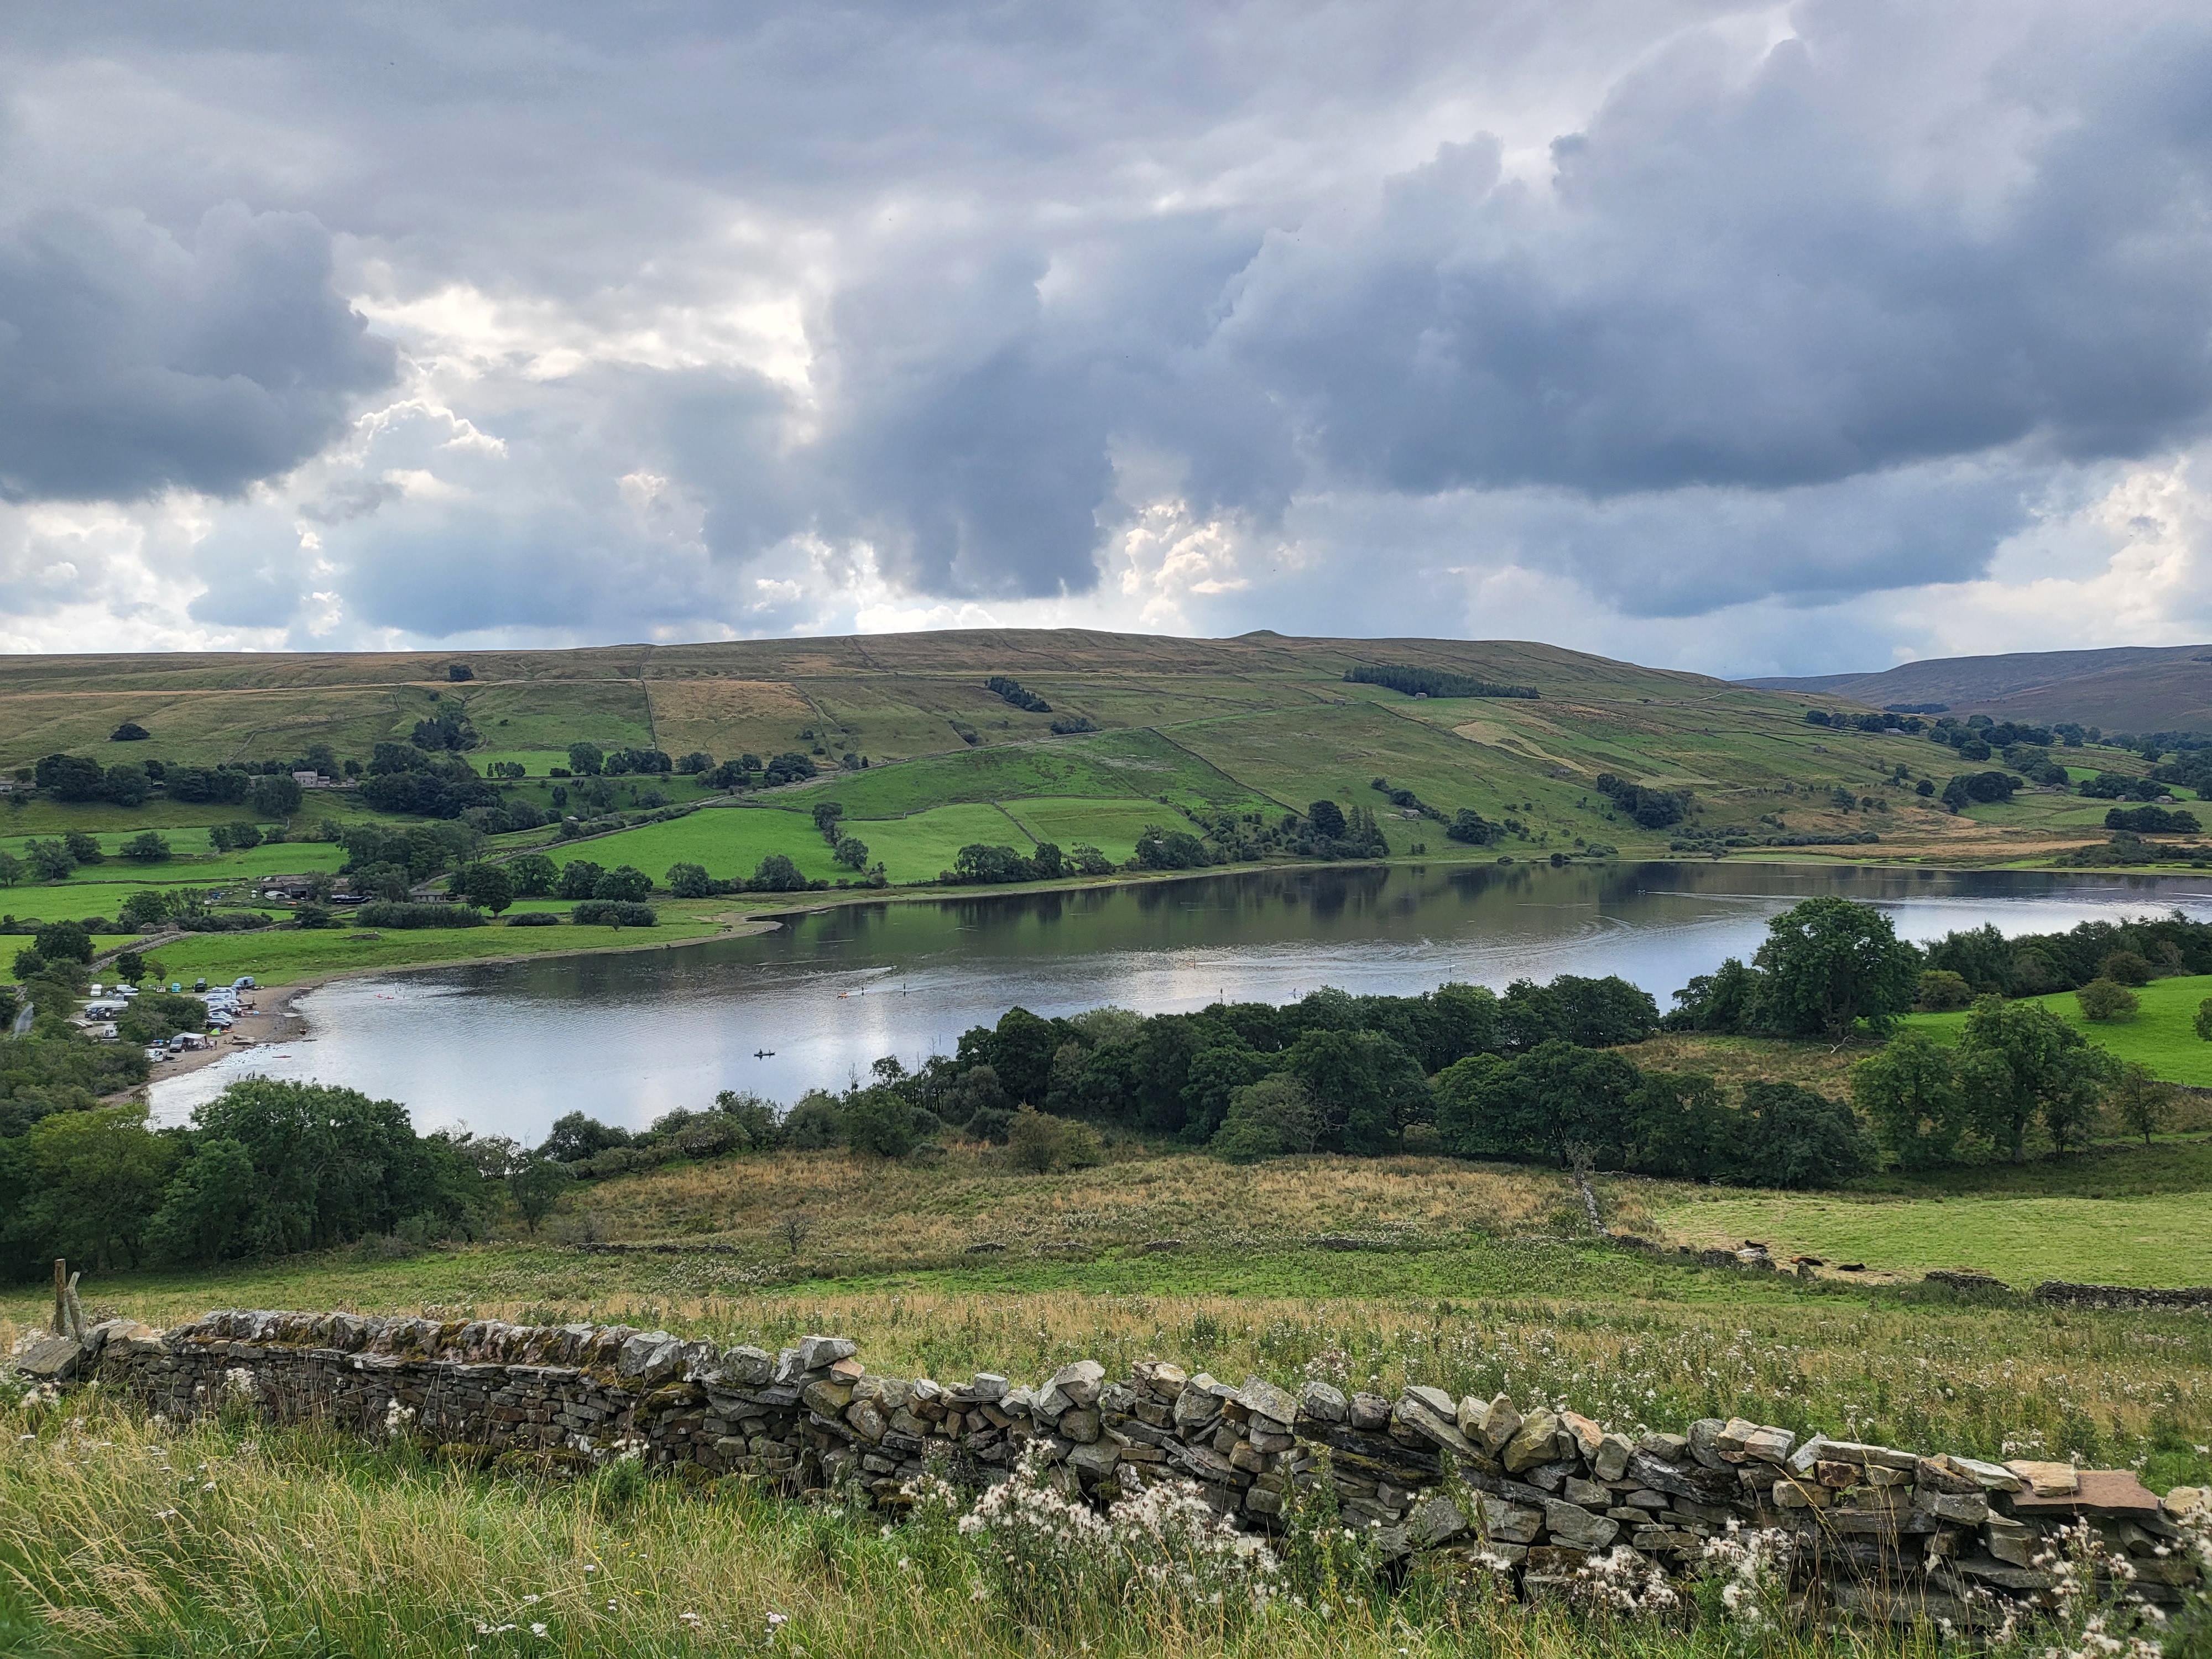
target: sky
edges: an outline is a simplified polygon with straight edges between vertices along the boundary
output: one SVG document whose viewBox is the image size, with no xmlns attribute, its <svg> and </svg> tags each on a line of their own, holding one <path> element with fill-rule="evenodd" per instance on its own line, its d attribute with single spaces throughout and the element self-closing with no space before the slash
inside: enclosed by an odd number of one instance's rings
<svg viewBox="0 0 2212 1659">
<path fill-rule="evenodd" d="M 464 648 L 998 626 L 1529 639 L 1730 677 L 1877 669 L 1922 656 L 2212 640 L 2212 12 L 2200 3 L 1646 0 L 714 4 L 76 3 L 18 10 L 0 47 L 0 650 Z"/>
</svg>

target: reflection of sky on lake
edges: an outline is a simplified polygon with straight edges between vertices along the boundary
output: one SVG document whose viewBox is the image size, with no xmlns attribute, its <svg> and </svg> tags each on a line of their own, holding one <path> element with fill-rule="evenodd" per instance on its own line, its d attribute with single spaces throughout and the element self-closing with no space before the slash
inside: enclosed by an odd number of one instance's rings
<svg viewBox="0 0 2212 1659">
<path fill-rule="evenodd" d="M 1322 986 L 1406 994 L 1455 979 L 1500 988 L 1519 976 L 1620 974 L 1661 1000 L 1693 975 L 1756 948 L 1770 916 L 1807 896 L 1837 892 L 1880 905 L 1917 941 L 1990 921 L 2008 933 L 2065 928 L 2083 919 L 2175 908 L 2212 917 L 2212 885 L 2190 879 L 1771 866 L 1651 864 L 1555 871 L 1534 866 L 1281 870 L 1089 891 L 840 907 L 800 916 L 772 934 L 696 946 L 343 981 L 303 997 L 310 1038 L 234 1056 L 154 1089 L 156 1118 L 178 1121 L 233 1078 L 253 1073 L 342 1083 L 409 1103 L 422 1127 L 453 1123 L 536 1139 L 560 1113 L 576 1109 L 633 1126 L 734 1086 L 788 1102 L 809 1086 L 841 1086 L 886 1052 L 912 1061 L 954 1047 L 961 1031 L 1018 1003 L 1049 1016 L 1112 1002 L 1148 1012 L 1192 1010 L 1220 998 L 1281 1001 Z"/>
</svg>

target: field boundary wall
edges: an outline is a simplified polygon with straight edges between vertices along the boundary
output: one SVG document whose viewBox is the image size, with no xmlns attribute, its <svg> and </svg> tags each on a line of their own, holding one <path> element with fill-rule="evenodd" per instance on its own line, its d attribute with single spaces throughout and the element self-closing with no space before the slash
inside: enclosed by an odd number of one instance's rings
<svg viewBox="0 0 2212 1659">
<path fill-rule="evenodd" d="M 90 1378 L 172 1419 L 235 1410 L 279 1422 L 323 1422 L 370 1437 L 410 1437 L 450 1458 L 487 1466 L 582 1473 L 626 1455 L 687 1479 L 751 1478 L 794 1496 L 854 1486 L 889 1513 L 907 1506 L 911 1482 L 932 1472 L 971 1491 L 1006 1480 L 1023 1463 L 1068 1496 L 1107 1504 L 1162 1481 L 1192 1481 L 1214 1511 L 1255 1534 L 1276 1533 L 1310 1505 L 1329 1506 L 1391 1559 L 1442 1551 L 1507 1578 L 1523 1596 L 1568 1593 L 1595 1559 L 1696 1572 L 1716 1540 L 1768 1534 L 1790 1562 L 1794 1588 L 1811 1602 L 1892 1620 L 1944 1620 L 1960 1628 L 1996 1626 L 2024 1605 L 2050 1604 L 2059 1583 L 2062 1533 L 2087 1525 L 2116 1563 L 2120 1593 L 2178 1605 L 2198 1577 L 2179 1522 L 2200 1495 L 2169 1493 L 2172 1510 L 2128 1472 L 1923 1454 L 1733 1419 L 1701 1419 L 1678 1433 L 1619 1433 L 1571 1410 L 1407 1387 L 1395 1400 L 1307 1381 L 1296 1393 L 1255 1376 L 1234 1383 L 1147 1360 L 1117 1379 L 1085 1360 L 1030 1386 L 986 1371 L 957 1383 L 871 1374 L 850 1340 L 818 1334 L 775 1353 L 631 1329 L 231 1310 L 164 1333 L 122 1319 L 41 1345 L 21 1362 L 64 1384 Z"/>
</svg>

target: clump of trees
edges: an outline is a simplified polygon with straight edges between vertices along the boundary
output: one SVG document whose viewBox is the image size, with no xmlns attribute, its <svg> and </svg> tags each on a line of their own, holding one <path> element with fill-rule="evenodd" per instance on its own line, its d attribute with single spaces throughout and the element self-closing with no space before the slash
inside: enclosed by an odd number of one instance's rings
<svg viewBox="0 0 2212 1659">
<path fill-rule="evenodd" d="M 1662 790 L 1632 783 L 1608 772 L 1597 777 L 1594 787 L 1640 827 L 1649 830 L 1662 829 L 1680 822 L 1694 807 L 1694 799 L 1690 792 Z"/>
<path fill-rule="evenodd" d="M 1912 1006 L 1924 963 L 1918 949 L 1897 939 L 1890 920 L 1871 907 L 1829 896 L 1804 902 L 1770 921 L 1768 936 L 1748 966 L 1732 957 L 1711 975 L 1698 976 L 1673 995 L 1676 1006 L 1666 1019 L 1669 1030 L 1841 1038 L 1862 1024 L 1881 1031 Z"/>
<path fill-rule="evenodd" d="M 1540 694 L 1534 686 L 1499 683 L 1436 669 L 1393 665 L 1359 665 L 1347 671 L 1343 678 L 1348 683 L 1378 684 L 1413 696 L 1430 697 L 1479 697 L 1535 700 Z"/>
<path fill-rule="evenodd" d="M 987 679 L 985 687 L 1012 706 L 1030 713 L 1047 714 L 1053 712 L 1051 704 L 1042 696 L 1024 688 L 1017 680 L 1004 675 L 993 675 Z"/>
<path fill-rule="evenodd" d="M 2081 988 L 2099 977 L 2112 977 L 2106 965 L 2118 957 L 2121 974 L 2133 974 L 2132 962 L 2142 963 L 2142 984 L 2153 977 L 2212 973 L 2212 923 L 2197 922 L 2176 910 L 2166 916 L 2086 921 L 2066 932 L 2005 936 L 1992 925 L 1953 932 L 1925 948 L 1924 966 L 1955 975 L 1972 994 L 2016 998 Z"/>
<path fill-rule="evenodd" d="M 2040 1134 L 2059 1153 L 2087 1145 L 2109 1094 L 2122 1079 L 2120 1062 L 2041 1005 L 1989 995 L 1974 1002 L 1955 1048 L 1946 1049 L 1923 1030 L 1906 1031 L 1853 1069 L 1852 1094 L 1885 1152 L 1909 1170 L 1993 1156 L 2021 1160 L 2032 1134 Z"/>
<path fill-rule="evenodd" d="M 240 1080 L 198 1111 L 190 1128 L 150 1130 L 143 1105 L 105 1107 L 88 1096 L 112 1079 L 92 1046 L 51 1038 L 0 1042 L 0 1083 L 13 1109 L 1 1109 L 0 1271 L 21 1279 L 63 1255 L 109 1271 L 153 1263 L 201 1265 L 347 1244 L 372 1234 L 395 1234 L 418 1243 L 477 1237 L 507 1195 L 507 1181 L 527 1158 L 508 1142 L 446 1133 L 416 1135 L 404 1107 L 347 1089 L 260 1079 Z"/>
</svg>

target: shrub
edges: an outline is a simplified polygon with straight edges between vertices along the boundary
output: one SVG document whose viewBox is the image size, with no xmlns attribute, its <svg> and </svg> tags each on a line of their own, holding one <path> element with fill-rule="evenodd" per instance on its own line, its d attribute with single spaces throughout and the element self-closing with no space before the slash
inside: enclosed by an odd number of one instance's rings
<svg viewBox="0 0 2212 1659">
<path fill-rule="evenodd" d="M 1961 1010 L 1970 1006 L 1973 1000 L 1972 988 L 1966 979 L 1955 972 L 1942 969 L 1923 970 L 1919 975 L 1914 1006 L 1918 1012 L 1933 1012 Z"/>
<path fill-rule="evenodd" d="M 1242 1163 L 1313 1150 L 1323 1131 L 1321 1117 L 1305 1085 L 1294 1077 L 1276 1074 L 1237 1089 L 1231 1094 L 1224 1121 L 1209 1143 L 1208 1150 L 1230 1161 Z"/>
<path fill-rule="evenodd" d="M 794 1149 L 805 1151 L 823 1150 L 844 1144 L 846 1135 L 844 1115 L 835 1097 L 817 1089 L 802 1097 L 783 1120 L 781 1127 L 783 1145 Z"/>
<path fill-rule="evenodd" d="M 145 863 L 165 861 L 172 856 L 170 844 L 155 831 L 149 830 L 125 841 L 119 850 L 123 857 L 132 861 Z"/>
<path fill-rule="evenodd" d="M 515 915 L 506 918 L 505 925 L 508 927 L 543 927 L 557 925 L 560 918 L 551 912 L 532 912 Z"/>
<path fill-rule="evenodd" d="M 1060 1170 L 1092 1167 L 1104 1161 L 1103 1149 L 1097 1135 L 1088 1125 L 1038 1112 L 1025 1104 L 1017 1113 L 1007 1133 L 1008 1162 L 1016 1169 L 1038 1173 Z"/>
<path fill-rule="evenodd" d="M 2146 986 L 2153 976 L 2149 962 L 2139 953 L 2130 950 L 2112 951 L 2104 958 L 2100 965 L 2099 976 L 2111 981 L 2117 985 L 2132 987 Z"/>
<path fill-rule="evenodd" d="M 468 906 L 446 903 L 378 901 L 362 907 L 356 914 L 360 926 L 371 928 L 410 929 L 472 927 L 487 925 L 488 918 L 480 911 Z"/>
<path fill-rule="evenodd" d="M 657 914 L 650 905 L 621 901 L 593 899 L 577 903 L 572 910 L 572 921 L 578 925 L 616 927 L 649 927 L 657 925 Z"/>
<path fill-rule="evenodd" d="M 2132 1019 L 2140 1010 L 2140 1000 L 2133 993 L 2109 978 L 2096 978 L 2081 988 L 2075 993 L 2085 1018 L 2096 1023 L 2119 1023 Z"/>
</svg>

